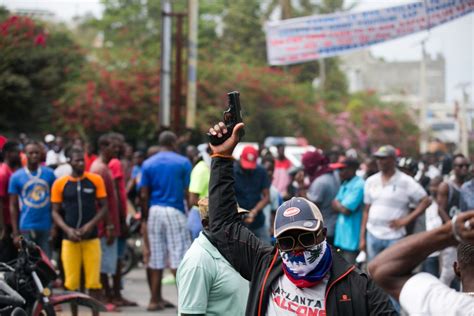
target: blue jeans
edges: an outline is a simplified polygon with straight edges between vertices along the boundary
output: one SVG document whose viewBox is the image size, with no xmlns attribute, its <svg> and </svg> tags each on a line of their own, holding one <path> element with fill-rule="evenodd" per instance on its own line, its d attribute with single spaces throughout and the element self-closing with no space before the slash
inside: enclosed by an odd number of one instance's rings
<svg viewBox="0 0 474 316">
<path fill-rule="evenodd" d="M 28 230 L 24 231 L 21 231 L 21 235 L 26 239 L 32 241 L 43 250 L 43 252 L 48 256 L 46 257 L 51 258 L 51 250 L 49 241 L 50 237 L 50 230 Z"/>
<path fill-rule="evenodd" d="M 403 238 L 404 237 L 393 239 L 380 239 L 371 234 L 369 231 L 367 231 L 366 242 L 367 253 L 368 261 L 369 262 L 382 251 L 391 246 Z M 397 313 L 400 313 L 400 305 L 397 300 L 390 296 L 389 297 Z"/>
<path fill-rule="evenodd" d="M 380 239 L 371 234 L 368 230 L 367 232 L 366 241 L 367 254 L 368 258 L 368 262 L 370 262 L 374 257 L 387 248 L 391 246 L 403 238 L 391 239 Z"/>
<path fill-rule="evenodd" d="M 101 273 L 104 274 L 115 275 L 117 266 L 118 256 L 118 241 L 116 237 L 111 245 L 107 245 L 107 237 L 100 237 L 101 251 Z"/>
</svg>

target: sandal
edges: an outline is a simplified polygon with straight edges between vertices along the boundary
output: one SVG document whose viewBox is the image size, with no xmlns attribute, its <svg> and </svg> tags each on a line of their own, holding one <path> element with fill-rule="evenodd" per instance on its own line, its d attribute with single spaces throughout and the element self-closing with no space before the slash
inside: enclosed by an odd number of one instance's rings
<svg viewBox="0 0 474 316">
<path fill-rule="evenodd" d="M 118 306 L 131 307 L 135 307 L 139 305 L 136 302 L 130 301 L 124 298 L 121 298 L 114 301 L 114 303 Z"/>
<path fill-rule="evenodd" d="M 157 303 L 150 303 L 147 308 L 147 311 L 156 311 L 163 310 L 164 308 L 161 304 Z"/>
<path fill-rule="evenodd" d="M 104 305 L 106 310 L 106 312 L 119 312 L 121 311 L 118 307 L 117 305 L 110 303 L 108 303 Z"/>
<path fill-rule="evenodd" d="M 175 308 L 176 306 L 170 302 L 166 300 L 162 300 L 161 303 L 163 303 L 164 308 Z"/>
</svg>

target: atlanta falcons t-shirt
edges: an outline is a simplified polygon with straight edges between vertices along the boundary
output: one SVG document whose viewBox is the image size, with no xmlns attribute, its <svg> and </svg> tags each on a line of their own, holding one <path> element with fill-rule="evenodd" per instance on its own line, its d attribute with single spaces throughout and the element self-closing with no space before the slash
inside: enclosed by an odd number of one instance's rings
<svg viewBox="0 0 474 316">
<path fill-rule="evenodd" d="M 272 284 L 272 290 L 267 310 L 267 316 L 285 316 L 292 315 L 305 316 L 309 315 L 320 316 L 325 316 L 325 293 L 329 278 L 329 274 L 316 286 L 309 288 L 299 288 L 290 281 L 285 274 Z"/>
</svg>

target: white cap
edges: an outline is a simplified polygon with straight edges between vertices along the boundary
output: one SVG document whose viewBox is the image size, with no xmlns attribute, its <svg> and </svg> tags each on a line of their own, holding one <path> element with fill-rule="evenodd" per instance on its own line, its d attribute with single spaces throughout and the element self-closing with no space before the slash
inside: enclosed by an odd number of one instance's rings
<svg viewBox="0 0 474 316">
<path fill-rule="evenodd" d="M 45 143 L 49 143 L 54 141 L 55 140 L 55 136 L 51 134 L 47 134 L 44 138 Z"/>
</svg>

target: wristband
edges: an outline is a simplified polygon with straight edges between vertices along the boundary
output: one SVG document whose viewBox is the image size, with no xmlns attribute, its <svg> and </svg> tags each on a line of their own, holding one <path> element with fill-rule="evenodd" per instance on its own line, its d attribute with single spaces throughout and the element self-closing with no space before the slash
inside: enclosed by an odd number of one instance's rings
<svg viewBox="0 0 474 316">
<path fill-rule="evenodd" d="M 229 155 L 217 154 L 213 154 L 212 153 L 211 158 L 221 158 L 230 159 L 234 159 L 233 156 Z"/>
<path fill-rule="evenodd" d="M 452 226 L 452 232 L 455 239 L 460 243 L 464 242 L 463 241 L 462 239 L 459 235 L 456 229 L 456 221 L 458 216 L 456 213 L 455 217 L 454 215 L 451 222 Z"/>
</svg>

